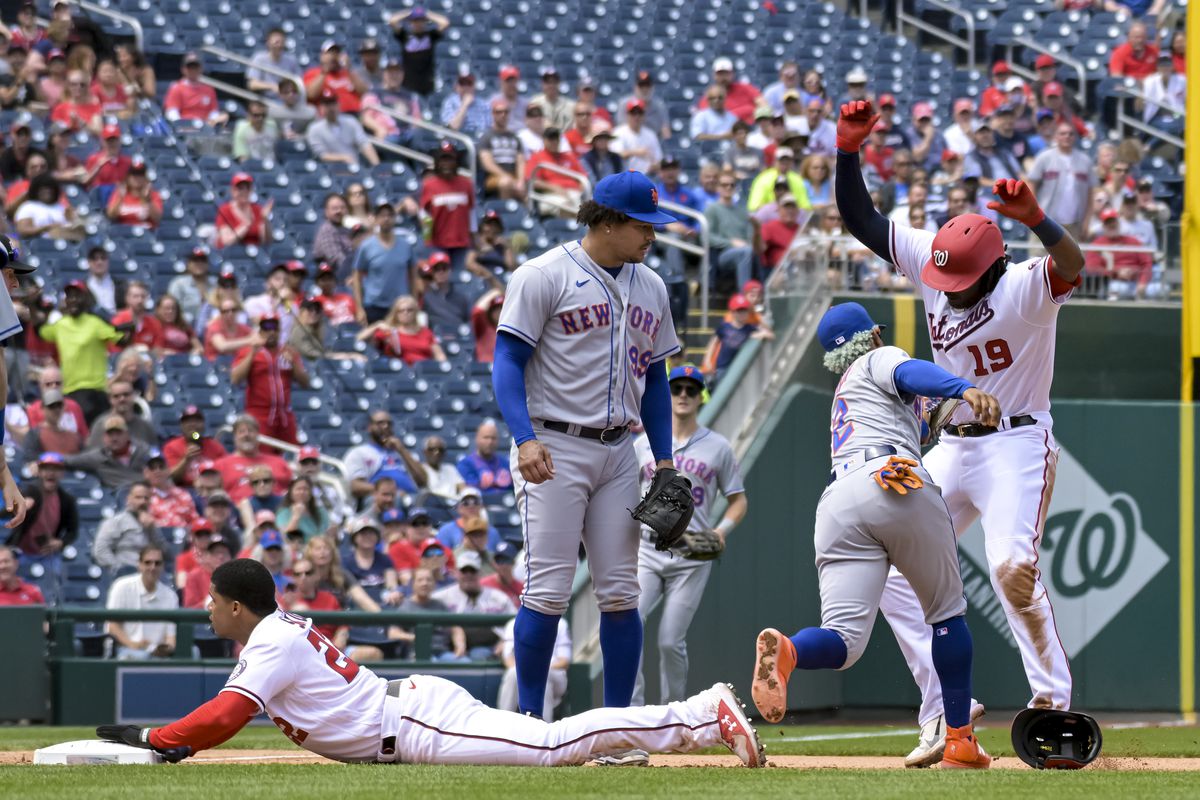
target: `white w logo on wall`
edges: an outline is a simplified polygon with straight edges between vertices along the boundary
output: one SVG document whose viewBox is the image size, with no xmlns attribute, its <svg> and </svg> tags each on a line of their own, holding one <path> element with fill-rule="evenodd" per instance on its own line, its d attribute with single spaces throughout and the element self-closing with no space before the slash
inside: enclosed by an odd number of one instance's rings
<svg viewBox="0 0 1200 800">
<path fill-rule="evenodd" d="M 1107 492 L 1065 448 L 1061 452 L 1052 502 L 1039 552 L 1038 567 L 1053 604 L 1058 631 L 1068 657 L 1075 657 L 1163 568 L 1170 559 L 1144 530 L 1138 505 L 1131 495 Z M 963 576 L 969 602 L 1015 648 L 1004 614 L 987 581 L 987 571 L 982 528 L 977 521 L 962 538 Z"/>
</svg>

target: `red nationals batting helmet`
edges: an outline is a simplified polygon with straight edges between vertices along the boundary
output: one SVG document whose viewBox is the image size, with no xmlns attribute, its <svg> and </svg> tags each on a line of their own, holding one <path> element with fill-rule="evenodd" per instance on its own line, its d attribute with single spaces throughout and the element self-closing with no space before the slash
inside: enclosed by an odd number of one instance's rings
<svg viewBox="0 0 1200 800">
<path fill-rule="evenodd" d="M 1004 256 L 1005 248 L 1001 232 L 995 223 L 982 215 L 969 213 L 954 217 L 941 227 L 933 240 L 931 257 L 922 270 L 921 279 L 927 286 L 943 292 L 957 292 L 966 289 L 976 282 L 988 269 L 991 265 Z"/>
</svg>

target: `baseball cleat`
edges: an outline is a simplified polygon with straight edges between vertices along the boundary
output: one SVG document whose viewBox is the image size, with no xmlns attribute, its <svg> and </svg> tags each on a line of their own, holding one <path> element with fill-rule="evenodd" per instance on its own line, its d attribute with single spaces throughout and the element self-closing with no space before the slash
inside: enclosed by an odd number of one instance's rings
<svg viewBox="0 0 1200 800">
<path fill-rule="evenodd" d="M 634 749 L 602 755 L 595 755 L 590 762 L 593 766 L 611 766 L 644 767 L 649 765 L 649 755 L 645 750 Z"/>
<path fill-rule="evenodd" d="M 763 629 L 757 637 L 755 666 L 751 692 L 755 705 L 766 722 L 777 723 L 783 719 L 787 710 L 787 681 L 796 664 L 796 650 L 790 639 L 775 628 Z"/>
<path fill-rule="evenodd" d="M 765 749 L 744 711 L 745 707 L 730 684 L 718 683 L 711 688 L 717 702 L 717 719 L 723 743 L 748 767 L 753 768 L 763 767 L 766 763 Z"/>
<path fill-rule="evenodd" d="M 949 728 L 947 732 L 943 758 L 940 765 L 941 768 L 952 768 L 985 769 L 990 767 L 992 759 L 981 746 L 974 735 L 972 726 L 968 725 L 961 728 Z"/>
<path fill-rule="evenodd" d="M 946 744 L 946 729 L 944 715 L 940 715 L 921 726 L 918 744 L 905 758 L 905 768 L 924 768 L 932 766 L 938 763 L 942 760 Z M 986 709 L 982 704 L 972 700 L 970 719 L 972 724 L 985 715 Z"/>
</svg>

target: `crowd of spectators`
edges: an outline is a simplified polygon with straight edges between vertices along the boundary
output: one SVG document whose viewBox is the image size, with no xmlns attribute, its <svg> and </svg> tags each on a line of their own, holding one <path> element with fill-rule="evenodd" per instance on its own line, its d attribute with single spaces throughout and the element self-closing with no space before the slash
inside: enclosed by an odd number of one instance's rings
<svg viewBox="0 0 1200 800">
<path fill-rule="evenodd" d="M 694 245 L 706 220 L 713 287 L 728 302 L 704 351 L 702 369 L 717 381 L 747 341 L 772 338 L 763 287 L 780 270 L 799 271 L 848 289 L 907 291 L 912 288 L 844 234 L 833 197 L 836 114 L 846 99 L 872 99 L 882 118 L 863 149 L 862 166 L 877 205 L 896 223 L 933 230 L 955 215 L 986 209 L 991 181 L 1014 176 L 1030 181 L 1048 213 L 1081 240 L 1103 247 L 1088 254 L 1086 292 L 1113 299 L 1166 296 L 1159 232 L 1171 214 L 1138 166 L 1158 144 L 1149 137 L 1113 139 L 1085 98 L 1066 89 L 1054 58 L 1038 56 L 1029 82 L 1002 61 L 990 65 L 990 85 L 976 97 L 953 97 L 941 126 L 934 105 L 875 92 L 864 69 L 835 78 L 788 60 L 761 90 L 719 55 L 688 119 L 674 120 L 651 71 L 634 72 L 627 92 L 605 98 L 587 75 L 569 79 L 550 63 L 531 76 L 508 64 L 489 75 L 464 70 L 438 94 L 435 63 L 451 19 L 415 6 L 388 19 L 400 55 L 378 40 L 325 42 L 305 72 L 292 54 L 284 29 L 267 30 L 245 82 L 259 96 L 231 115 L 204 80 L 204 57 L 188 52 L 162 98 L 165 120 L 189 120 L 223 141 L 238 167 L 209 213 L 211 223 L 178 258 L 184 269 L 162 290 L 112 273 L 105 246 L 82 245 L 86 228 L 63 187 L 94 193 L 107 224 L 152 231 L 164 222 L 163 189 L 125 136 L 128 121 L 159 96 L 156 73 L 131 46 L 116 44 L 66 3 L 55 3 L 50 27 L 39 27 L 31 4 L 23 4 L 7 37 L 0 32 L 0 105 L 45 117 L 45 146 L 35 145 L 29 123 L 13 124 L 0 157 L 6 231 L 26 242 L 48 238 L 82 250 L 83 275 L 54 287 L 29 284 L 14 300 L 27 331 L 7 354 L 13 388 L 4 419 L 31 513 L 0 547 L 0 602 L 38 602 L 43 592 L 16 574 L 37 564 L 47 593 L 58 593 L 67 549 L 80 550 L 103 572 L 109 606 L 125 608 L 202 607 L 214 567 L 238 555 L 259 559 L 273 572 L 284 608 L 512 613 L 522 588 L 518 547 L 502 538 L 487 510 L 511 503 L 512 481 L 501 428 L 489 420 L 478 426 L 470 454 L 450 460 L 445 436 L 431 433 L 410 447 L 396 434 L 391 412 L 368 397 L 358 446 L 324 453 L 304 437 L 292 398 L 312 385 L 320 361 L 395 359 L 410 368 L 449 360 L 444 331 L 467 331 L 474 362 L 490 363 L 507 278 L 529 252 L 530 239 L 483 203 L 541 195 L 540 216 L 561 216 L 583 197 L 575 172 L 593 182 L 627 168 L 655 179 L 659 198 L 689 210 L 659 232 Z M 388 196 L 360 181 L 324 195 L 305 260 L 280 260 L 260 282 L 221 255 L 274 241 L 275 201 L 256 184 L 254 164 L 272 160 L 282 142 L 302 145 L 319 163 L 355 175 L 395 156 L 377 142 L 411 146 L 420 137 L 403 117 L 424 117 L 473 138 L 478 152 L 479 186 L 460 174 L 464 156 L 452 141 L 441 142 L 414 192 Z M 1183 124 L 1185 40 L 1134 21 L 1111 57 L 1110 74 L 1140 83 L 1137 110 L 1147 125 L 1178 136 Z M 158 388 L 154 373 L 175 354 L 203 358 L 243 397 L 228 437 L 209 432 L 203 408 L 183 404 L 167 428 L 148 413 Z M 511 659 L 511 631 L 448 626 L 435 630 L 434 656 L 445 660 Z M 699 259 L 677 248 L 659 247 L 650 262 L 668 284 L 675 327 L 686 330 Z M 174 652 L 174 627 L 163 623 L 113 623 L 108 629 L 118 658 L 161 658 Z M 371 640 L 350 627 L 328 626 L 327 634 L 363 660 L 409 652 L 413 631 L 393 626 Z M 92 475 L 103 491 L 104 519 L 89 531 L 64 480 L 76 471 Z M 678 155 L 683 138 L 703 154 L 692 175 Z M 67 143 L 84 141 L 95 149 L 75 162 Z M 325 467 L 332 458 L 346 465 L 346 486 Z M 261 435 L 300 447 L 281 452 L 259 441 Z M 334 352 L 332 336 L 358 345 Z"/>
</svg>

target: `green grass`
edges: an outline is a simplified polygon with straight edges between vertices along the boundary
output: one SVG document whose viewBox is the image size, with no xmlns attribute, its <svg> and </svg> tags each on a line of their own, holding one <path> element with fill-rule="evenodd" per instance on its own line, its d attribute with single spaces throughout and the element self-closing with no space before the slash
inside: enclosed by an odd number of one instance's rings
<svg viewBox="0 0 1200 800">
<path fill-rule="evenodd" d="M 915 742 L 914 729 L 901 725 L 896 725 L 894 734 L 855 739 L 831 739 L 799 742 L 786 740 L 804 737 L 819 737 L 859 733 L 884 734 L 890 726 L 807 725 L 803 726 L 761 726 L 759 730 L 770 754 L 829 756 L 833 755 L 886 756 L 907 754 Z M 1104 756 L 1165 757 L 1200 757 L 1200 727 L 1160 727 L 1162 728 L 1104 729 Z M 32 750 L 64 741 L 93 738 L 94 728 L 22 726 L 18 727 L 0 727 L 0 751 Z M 246 728 L 221 748 L 287 750 L 295 747 L 276 728 L 269 726 L 255 726 Z M 1012 755 L 1008 729 L 1003 723 L 985 718 L 978 734 L 988 752 L 998 756 Z"/>
<path fill-rule="evenodd" d="M 419 797 L 424 798 L 520 798 L 524 800 L 560 800 L 564 798 L 737 798 L 817 797 L 822 798 L 934 798 L 938 797 L 1021 798 L 1054 796 L 1055 800 L 1091 800 L 1140 798 L 1195 798 L 1200 791 L 1200 778 L 1194 773 L 1132 772 L 1128 773 L 1001 771 L 983 773 L 828 770 L 799 773 L 788 770 L 744 770 L 721 768 L 667 769 L 531 769 L 496 767 L 257 765 L 212 765 L 193 768 L 162 766 L 48 768 L 0 767 L 0 794 L 25 800 L 55 800 L 83 795 L 92 800 L 169 797 L 173 800 L 212 800 L 217 797 L 292 800 L 316 797 L 361 798 Z"/>
</svg>

